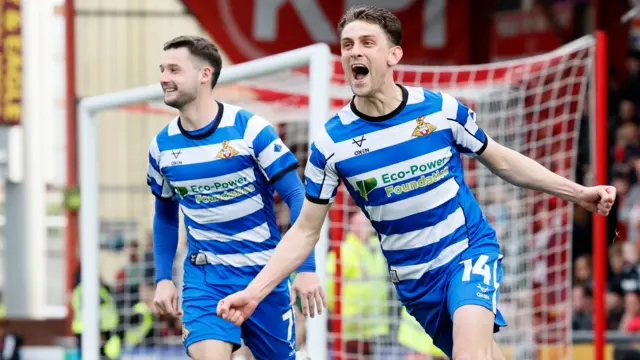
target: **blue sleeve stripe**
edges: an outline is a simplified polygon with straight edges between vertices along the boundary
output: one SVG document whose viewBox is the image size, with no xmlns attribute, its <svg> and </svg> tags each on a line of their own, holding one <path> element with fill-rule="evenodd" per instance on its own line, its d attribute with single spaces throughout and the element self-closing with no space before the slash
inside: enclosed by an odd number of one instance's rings
<svg viewBox="0 0 640 360">
<path fill-rule="evenodd" d="M 311 154 L 309 158 L 309 162 L 319 169 L 324 169 L 324 168 L 326 164 L 327 160 L 325 156 L 315 145 L 315 143 L 312 143 L 311 148 Z"/>
<path fill-rule="evenodd" d="M 173 194 L 169 195 L 166 195 L 168 194 L 163 195 L 164 189 L 164 184 L 158 184 L 152 177 L 148 175 L 147 178 L 147 183 L 150 188 L 151 193 L 157 198 L 161 200 L 169 200 L 173 199 Z"/>
<path fill-rule="evenodd" d="M 160 173 L 160 169 L 158 164 L 155 158 L 149 153 L 148 159 L 149 163 L 153 168 L 153 169 L 159 173 Z"/>
<path fill-rule="evenodd" d="M 241 109 L 237 111 L 235 120 L 234 125 L 235 128 L 240 129 L 243 137 L 246 130 L 248 125 L 248 121 L 253 117 L 253 114 L 248 111 L 244 109 Z"/>
<path fill-rule="evenodd" d="M 306 194 L 307 194 L 316 198 L 319 198 L 320 196 L 322 185 L 319 183 L 314 182 L 313 180 L 306 176 L 305 177 L 305 186 Z"/>
<path fill-rule="evenodd" d="M 256 158 L 260 156 L 260 155 L 272 142 L 278 138 L 278 136 L 274 128 L 270 126 L 267 126 L 261 130 L 258 134 L 253 141 L 253 145 L 254 149 L 253 150 Z"/>
<path fill-rule="evenodd" d="M 488 140 L 486 135 L 482 129 L 478 127 L 478 129 L 475 136 L 482 142 L 482 145 L 480 149 L 475 152 L 477 155 L 481 155 L 485 150 L 488 144 Z"/>
<path fill-rule="evenodd" d="M 264 169 L 268 177 L 270 182 L 277 180 L 277 178 L 287 172 L 297 168 L 299 164 L 297 160 L 293 154 L 288 152 L 281 156 L 271 164 Z"/>
<path fill-rule="evenodd" d="M 467 122 L 469 114 L 469 110 L 466 106 L 459 102 L 458 101 L 458 106 L 457 110 L 456 119 L 461 125 L 465 126 Z"/>
</svg>

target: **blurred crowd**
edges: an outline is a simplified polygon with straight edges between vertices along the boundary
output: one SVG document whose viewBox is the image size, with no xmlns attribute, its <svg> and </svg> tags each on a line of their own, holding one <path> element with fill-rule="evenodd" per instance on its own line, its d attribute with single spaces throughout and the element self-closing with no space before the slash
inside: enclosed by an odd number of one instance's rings
<svg viewBox="0 0 640 360">
<path fill-rule="evenodd" d="M 621 79 L 615 72 L 610 71 L 609 78 L 608 106 L 609 110 L 608 125 L 609 163 L 608 176 L 610 183 L 616 187 L 618 194 L 617 204 L 608 220 L 608 251 L 606 304 L 608 329 L 629 333 L 640 332 L 640 258 L 639 254 L 640 238 L 640 115 L 640 51 L 630 51 L 626 62 L 628 75 Z M 593 326 L 593 277 L 591 216 L 576 208 L 574 222 L 573 251 L 574 256 L 573 271 L 573 330 L 591 330 Z M 578 159 L 577 180 L 585 184 L 592 182 L 591 166 L 589 160 L 589 129 L 585 127 L 581 132 Z"/>
</svg>

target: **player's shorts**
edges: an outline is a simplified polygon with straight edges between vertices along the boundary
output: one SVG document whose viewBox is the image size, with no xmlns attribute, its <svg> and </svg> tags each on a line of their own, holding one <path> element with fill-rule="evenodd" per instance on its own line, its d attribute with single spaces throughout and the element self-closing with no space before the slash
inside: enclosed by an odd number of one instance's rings
<svg viewBox="0 0 640 360">
<path fill-rule="evenodd" d="M 421 300 L 406 305 L 408 311 L 424 328 L 433 339 L 435 345 L 451 358 L 453 350 L 453 316 L 455 311 L 463 305 L 477 305 L 487 308 L 495 314 L 494 333 L 499 331 L 499 327 L 506 327 L 507 323 L 497 307 L 499 299 L 499 287 L 503 277 L 502 258 L 496 240 L 496 246 L 469 248 L 445 265 L 435 274 L 433 282 L 438 285 L 430 287 Z"/>
<path fill-rule="evenodd" d="M 207 284 L 204 276 L 196 282 L 184 283 L 182 306 L 183 312 L 183 343 L 187 351 L 190 345 L 203 340 L 218 340 L 234 344 L 234 351 L 240 348 L 243 340 L 257 360 L 282 360 L 295 359 L 295 325 L 293 308 L 290 304 L 290 295 L 288 289 L 273 292 L 262 301 L 250 318 L 239 327 L 217 316 L 216 312 L 218 302 L 228 295 L 243 290 L 247 286 L 218 284 Z M 196 270 L 192 267 L 189 272 L 196 272 L 205 268 L 199 266 Z"/>
</svg>

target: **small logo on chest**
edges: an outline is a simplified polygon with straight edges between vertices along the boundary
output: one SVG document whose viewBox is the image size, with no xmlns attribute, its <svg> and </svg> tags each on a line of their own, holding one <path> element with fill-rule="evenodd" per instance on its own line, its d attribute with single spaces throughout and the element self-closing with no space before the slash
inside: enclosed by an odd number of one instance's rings
<svg viewBox="0 0 640 360">
<path fill-rule="evenodd" d="M 417 125 L 412 134 L 413 137 L 417 137 L 426 136 L 430 134 L 436 130 L 438 128 L 432 124 L 425 121 L 425 116 L 420 116 L 416 119 Z"/>
<path fill-rule="evenodd" d="M 355 156 L 365 154 L 369 152 L 369 148 L 362 148 L 363 144 L 366 139 L 363 134 L 359 139 L 354 138 L 351 143 L 357 145 L 359 149 L 354 151 L 354 153 L 353 153 Z"/>
<path fill-rule="evenodd" d="M 237 150 L 230 145 L 228 140 L 226 140 L 222 142 L 222 148 L 218 153 L 216 157 L 217 158 L 221 159 L 222 158 L 229 158 L 234 156 L 239 153 L 238 152 Z"/>
</svg>

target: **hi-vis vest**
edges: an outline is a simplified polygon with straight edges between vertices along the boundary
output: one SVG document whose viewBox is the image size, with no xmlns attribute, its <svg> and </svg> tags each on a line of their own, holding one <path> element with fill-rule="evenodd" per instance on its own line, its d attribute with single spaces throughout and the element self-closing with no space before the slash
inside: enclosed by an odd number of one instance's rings
<svg viewBox="0 0 640 360">
<path fill-rule="evenodd" d="M 153 324 L 154 320 L 153 314 L 150 308 L 143 302 L 140 302 L 133 306 L 133 311 L 134 315 L 141 315 L 142 321 L 134 327 L 130 329 L 125 332 L 125 342 L 126 346 L 131 347 L 141 344 L 153 328 Z"/>
<path fill-rule="evenodd" d="M 115 330 L 119 321 L 119 315 L 113 297 L 105 287 L 101 286 L 99 292 L 101 301 L 100 308 L 100 332 L 106 332 Z M 73 311 L 72 330 L 74 334 L 80 335 L 83 329 L 81 305 L 81 297 L 82 293 L 80 284 L 73 289 L 71 306 Z M 117 335 L 112 335 L 106 342 L 104 346 L 105 355 L 110 359 L 118 359 L 121 349 L 121 338 Z"/>
<path fill-rule="evenodd" d="M 354 233 L 348 233 L 341 247 L 342 281 L 342 331 L 344 340 L 359 340 L 386 335 L 390 332 L 389 305 L 389 294 L 388 269 L 377 238 L 373 237 L 369 240 L 369 244 L 360 241 Z M 334 252 L 329 252 L 327 260 L 327 271 L 330 275 L 327 281 L 328 308 L 331 312 L 335 306 L 335 287 L 334 276 L 336 268 L 336 257 Z"/>
<path fill-rule="evenodd" d="M 445 355 L 442 351 L 433 344 L 433 340 L 425 331 L 418 321 L 408 313 L 405 307 L 402 307 L 401 314 L 401 319 L 398 330 L 398 342 L 402 345 L 410 349 L 415 352 L 422 354 L 427 354 L 436 357 L 444 357 Z"/>
<path fill-rule="evenodd" d="M 101 301 L 100 308 L 100 330 L 103 332 L 114 330 L 119 323 L 118 312 L 113 297 L 106 288 L 101 286 L 99 293 Z M 74 314 L 72 325 L 72 330 L 74 334 L 81 334 L 83 329 L 82 316 L 81 296 L 82 294 L 81 285 L 77 285 L 73 290 L 72 299 L 72 307 Z"/>
</svg>

